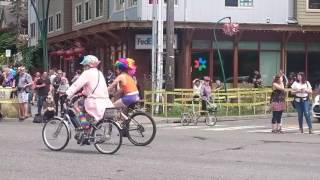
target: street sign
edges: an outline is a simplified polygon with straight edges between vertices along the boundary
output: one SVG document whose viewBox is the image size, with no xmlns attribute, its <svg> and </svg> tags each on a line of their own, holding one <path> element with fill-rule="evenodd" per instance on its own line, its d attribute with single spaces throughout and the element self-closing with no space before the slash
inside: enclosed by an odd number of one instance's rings
<svg viewBox="0 0 320 180">
<path fill-rule="evenodd" d="M 150 34 L 136 34 L 135 39 L 135 49 L 152 49 L 152 35 Z M 176 33 L 174 36 L 174 43 L 173 45 L 175 50 L 177 48 L 177 44 L 178 36 Z M 163 39 L 163 48 L 166 49 L 166 36 L 164 36 Z"/>
<path fill-rule="evenodd" d="M 11 57 L 11 50 L 9 49 L 7 49 L 5 53 L 6 57 Z"/>
</svg>

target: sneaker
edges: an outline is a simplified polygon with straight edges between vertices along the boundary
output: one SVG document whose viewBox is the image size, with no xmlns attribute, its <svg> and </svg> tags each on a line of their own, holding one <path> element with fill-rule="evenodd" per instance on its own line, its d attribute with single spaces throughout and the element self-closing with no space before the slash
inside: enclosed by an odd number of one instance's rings
<svg viewBox="0 0 320 180">
<path fill-rule="evenodd" d="M 284 130 L 283 132 L 280 128 L 278 131 L 278 133 L 283 134 L 284 134 Z"/>
<path fill-rule="evenodd" d="M 304 133 L 304 132 L 303 128 L 300 128 L 300 133 Z"/>
</svg>

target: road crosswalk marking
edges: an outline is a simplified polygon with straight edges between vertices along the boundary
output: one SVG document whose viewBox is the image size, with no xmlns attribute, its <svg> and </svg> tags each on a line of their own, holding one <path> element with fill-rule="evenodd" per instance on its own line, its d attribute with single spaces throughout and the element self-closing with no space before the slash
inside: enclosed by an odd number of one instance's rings
<svg viewBox="0 0 320 180">
<path fill-rule="evenodd" d="M 163 129 L 182 129 L 180 130 L 189 129 L 204 129 L 211 128 L 220 127 L 224 127 L 227 125 L 215 125 L 214 127 L 202 126 L 192 126 L 194 125 L 188 126 L 180 126 L 182 125 L 178 126 L 166 127 Z"/>
<path fill-rule="evenodd" d="M 250 129 L 263 128 L 266 126 L 235 126 L 233 127 L 217 128 L 203 129 L 206 131 L 228 131 L 239 130 Z"/>
<path fill-rule="evenodd" d="M 260 125 L 250 125 L 236 126 L 220 125 L 218 124 L 212 127 L 206 126 L 205 125 L 201 126 L 196 126 L 192 125 L 188 126 L 182 126 L 179 124 L 175 124 L 173 125 L 169 125 L 160 127 L 163 129 L 170 130 L 189 130 L 194 129 L 202 131 L 212 131 L 216 132 L 233 131 L 245 131 L 249 133 L 271 133 L 272 128 L 271 130 L 270 126 L 264 125 L 266 126 Z M 285 132 L 284 133 L 296 134 L 300 134 L 298 126 L 286 126 L 288 127 L 284 127 L 281 129 Z M 320 134 L 320 130 L 316 130 L 312 132 L 315 134 Z M 305 133 L 308 133 L 307 129 Z"/>
</svg>

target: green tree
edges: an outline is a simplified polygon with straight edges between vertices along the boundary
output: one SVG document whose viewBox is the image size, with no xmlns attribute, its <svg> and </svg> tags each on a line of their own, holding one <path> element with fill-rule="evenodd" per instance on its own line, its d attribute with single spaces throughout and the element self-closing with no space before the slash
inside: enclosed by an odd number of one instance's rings
<svg viewBox="0 0 320 180">
<path fill-rule="evenodd" d="M 15 35 L 14 33 L 6 32 L 0 32 L 0 53 L 4 53 L 6 49 L 10 49 L 14 52 L 16 51 L 16 47 L 15 40 L 16 42 Z"/>
<path fill-rule="evenodd" d="M 14 15 L 16 19 L 15 32 L 17 36 L 17 39 L 22 32 L 21 32 L 22 26 L 22 22 L 27 16 L 27 0 L 14 0 L 10 2 L 12 3 L 11 4 L 10 13 Z"/>
<path fill-rule="evenodd" d="M 27 0 L 12 0 L 11 2 L 10 13 L 15 17 L 16 21 L 13 26 L 12 28 L 14 33 L 15 33 L 16 39 L 15 38 L 16 47 L 17 47 L 19 51 L 21 51 L 24 45 L 28 43 L 27 42 L 24 36 L 22 36 L 22 34 L 26 33 L 22 31 L 25 29 L 27 29 Z"/>
<path fill-rule="evenodd" d="M 24 46 L 22 52 L 23 58 L 22 62 L 25 67 L 30 70 L 41 69 L 43 67 L 42 54 L 42 48 L 40 46 L 30 47 Z"/>
</svg>

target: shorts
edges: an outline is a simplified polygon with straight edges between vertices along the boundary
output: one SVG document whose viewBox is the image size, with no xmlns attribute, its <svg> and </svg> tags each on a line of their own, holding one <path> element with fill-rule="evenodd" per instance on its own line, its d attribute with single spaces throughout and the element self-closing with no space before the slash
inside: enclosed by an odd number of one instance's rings
<svg viewBox="0 0 320 180">
<path fill-rule="evenodd" d="M 124 105 L 128 106 L 138 101 L 139 101 L 140 97 L 139 99 L 139 94 L 137 93 L 138 94 L 126 95 L 121 98 L 121 99 Z"/>
<path fill-rule="evenodd" d="M 24 91 L 20 91 L 22 92 L 18 92 L 18 102 L 21 103 L 28 103 L 29 97 L 29 93 L 28 93 Z"/>
</svg>

